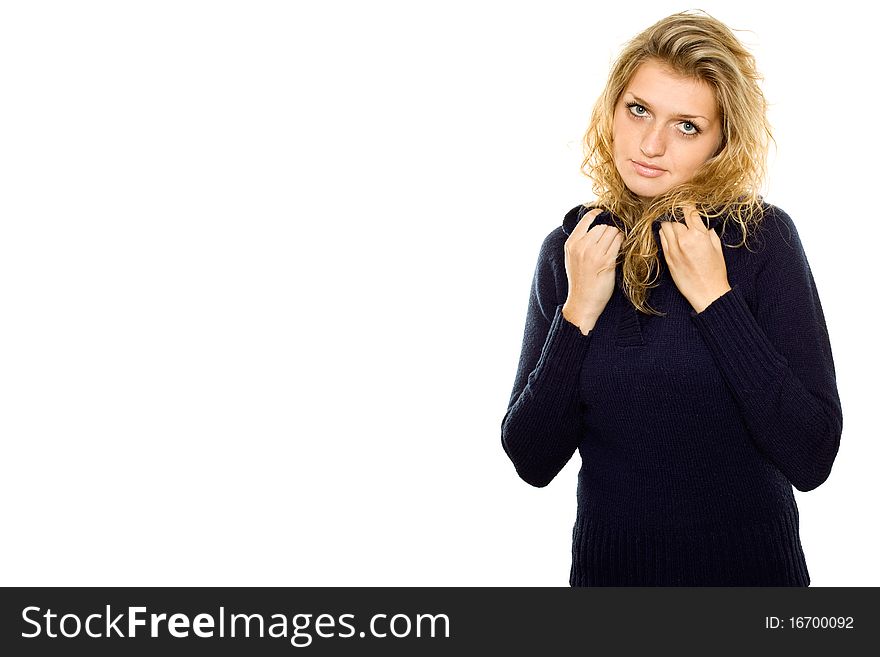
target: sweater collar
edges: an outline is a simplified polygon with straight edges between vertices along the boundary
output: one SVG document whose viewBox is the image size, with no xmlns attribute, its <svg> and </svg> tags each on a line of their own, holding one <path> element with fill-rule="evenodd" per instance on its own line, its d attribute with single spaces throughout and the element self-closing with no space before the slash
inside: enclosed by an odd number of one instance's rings
<svg viewBox="0 0 880 657">
<path fill-rule="evenodd" d="M 568 211 L 564 217 L 562 225 L 563 230 L 566 235 L 570 235 L 574 228 L 587 212 L 596 207 L 595 205 L 578 205 Z M 594 219 L 592 226 L 603 224 L 615 226 L 619 229 L 623 231 L 623 223 L 621 219 L 610 212 L 610 211 L 604 210 Z M 722 223 L 723 217 L 713 217 L 708 220 L 710 230 L 714 229 Z M 652 228 L 655 233 L 660 231 L 659 230 L 662 219 L 657 219 L 652 222 Z"/>
</svg>

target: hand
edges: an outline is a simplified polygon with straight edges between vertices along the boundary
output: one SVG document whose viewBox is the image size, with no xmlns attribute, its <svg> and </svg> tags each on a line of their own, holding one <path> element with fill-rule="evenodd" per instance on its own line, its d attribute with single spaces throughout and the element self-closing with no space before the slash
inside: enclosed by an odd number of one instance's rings
<svg viewBox="0 0 880 657">
<path fill-rule="evenodd" d="M 660 239 L 664 255 L 674 283 L 696 312 L 701 312 L 715 300 L 731 289 L 729 282 L 720 239 L 715 230 L 707 229 L 693 204 L 687 204 L 684 209 L 686 226 L 678 222 L 662 222 L 660 228 Z"/>
<path fill-rule="evenodd" d="M 614 290 L 616 260 L 624 234 L 614 226 L 602 224 L 590 230 L 593 221 L 603 211 L 600 207 L 587 213 L 577 225 L 567 239 L 564 246 L 566 271 L 568 280 L 568 296 L 563 308 L 563 316 L 571 322 L 579 326 L 583 332 L 591 329 L 607 304 Z"/>
</svg>

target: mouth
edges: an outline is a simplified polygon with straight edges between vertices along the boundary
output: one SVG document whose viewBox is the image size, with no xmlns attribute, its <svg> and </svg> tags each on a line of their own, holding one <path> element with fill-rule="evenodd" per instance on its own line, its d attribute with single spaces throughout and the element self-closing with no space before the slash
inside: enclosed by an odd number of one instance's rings
<svg viewBox="0 0 880 657">
<path fill-rule="evenodd" d="M 633 160 L 634 163 L 639 165 L 644 168 L 649 169 L 650 169 L 661 171 L 665 171 L 662 168 L 639 161 Z"/>
<path fill-rule="evenodd" d="M 660 176 L 665 170 L 633 160 L 631 160 L 634 169 L 640 176 L 652 178 Z"/>
</svg>

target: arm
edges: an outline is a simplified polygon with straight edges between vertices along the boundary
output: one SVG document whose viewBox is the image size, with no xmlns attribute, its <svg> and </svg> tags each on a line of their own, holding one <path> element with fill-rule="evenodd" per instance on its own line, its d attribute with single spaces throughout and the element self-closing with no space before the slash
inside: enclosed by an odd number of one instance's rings
<svg viewBox="0 0 880 657">
<path fill-rule="evenodd" d="M 779 208 L 771 208 L 772 215 L 765 218 L 768 225 L 766 252 L 755 278 L 755 309 L 749 308 L 738 284 L 699 313 L 690 312 L 735 398 L 750 434 L 756 446 L 799 491 L 810 491 L 827 480 L 838 450 L 842 427 L 842 413 L 827 327 L 814 280 L 797 232 L 791 218 Z"/>
<path fill-rule="evenodd" d="M 541 248 L 529 297 L 524 335 L 518 369 L 508 407 L 502 422 L 502 445 L 520 477 L 529 484 L 538 487 L 546 486 L 571 458 L 581 439 L 581 403 L 579 393 L 579 375 L 591 334 L 584 335 L 580 328 L 565 318 L 562 313 L 562 301 L 557 298 L 556 279 L 565 280 L 564 262 L 559 264 L 557 250 L 561 252 L 561 236 L 551 233 L 545 240 Z"/>
</svg>

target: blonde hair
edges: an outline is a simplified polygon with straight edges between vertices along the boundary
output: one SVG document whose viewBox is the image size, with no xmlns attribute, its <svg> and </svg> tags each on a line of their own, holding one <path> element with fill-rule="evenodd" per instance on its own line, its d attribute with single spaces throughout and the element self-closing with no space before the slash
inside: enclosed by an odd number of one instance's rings
<svg viewBox="0 0 880 657">
<path fill-rule="evenodd" d="M 638 310 L 645 313 L 663 315 L 647 305 L 647 291 L 659 273 L 658 247 L 651 229 L 653 222 L 663 216 L 679 217 L 684 204 L 693 203 L 701 215 L 735 220 L 742 229 L 744 245 L 751 224 L 757 226 L 763 214 L 763 200 L 760 193 L 766 174 L 766 161 L 770 141 L 774 141 L 766 113 L 767 103 L 759 84 L 763 78 L 756 69 L 754 57 L 722 22 L 701 11 L 685 11 L 662 19 L 627 42 L 613 64 L 604 90 L 594 106 L 589 126 L 583 138 L 584 156 L 580 171 L 592 180 L 596 201 L 585 205 L 605 208 L 623 221 L 625 230 L 618 258 L 622 263 L 623 290 Z M 638 68 L 647 60 L 657 61 L 679 75 L 707 82 L 714 90 L 721 121 L 722 139 L 718 151 L 696 170 L 691 179 L 646 202 L 627 188 L 615 166 L 612 148 L 612 125 L 616 104 Z"/>
</svg>

